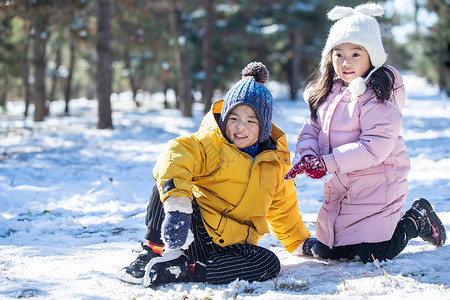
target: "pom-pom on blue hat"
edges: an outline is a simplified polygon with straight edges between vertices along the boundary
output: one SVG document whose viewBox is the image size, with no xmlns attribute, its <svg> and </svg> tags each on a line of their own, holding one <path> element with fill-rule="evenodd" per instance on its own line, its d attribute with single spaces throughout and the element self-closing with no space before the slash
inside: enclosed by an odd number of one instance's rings
<svg viewBox="0 0 450 300">
<path fill-rule="evenodd" d="M 251 62 L 241 71 L 242 79 L 233 85 L 231 89 L 227 92 L 225 96 L 219 121 L 219 125 L 223 133 L 225 133 L 225 125 L 230 113 L 236 106 L 245 104 L 253 108 L 258 118 L 260 125 L 260 129 L 258 142 L 263 142 L 269 139 L 272 128 L 272 116 L 273 98 L 268 88 L 263 85 L 268 79 L 269 73 L 265 65 L 260 62 Z"/>
</svg>

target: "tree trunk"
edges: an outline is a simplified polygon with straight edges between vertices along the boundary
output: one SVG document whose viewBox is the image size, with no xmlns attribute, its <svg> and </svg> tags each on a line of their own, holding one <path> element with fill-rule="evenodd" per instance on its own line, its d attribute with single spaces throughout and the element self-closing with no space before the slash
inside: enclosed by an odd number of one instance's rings
<svg viewBox="0 0 450 300">
<path fill-rule="evenodd" d="M 49 101 L 51 102 L 56 100 L 57 86 L 57 85 L 59 78 L 59 68 L 61 64 L 61 43 L 57 43 L 56 46 L 55 53 L 56 51 L 55 68 L 52 73 L 51 87 L 49 97 Z"/>
<path fill-rule="evenodd" d="M 39 122 L 43 121 L 47 113 L 46 97 L 45 82 L 45 75 L 46 61 L 45 52 L 46 42 L 44 38 L 42 38 L 45 34 L 45 26 L 44 22 L 40 22 L 35 28 L 35 32 L 33 36 L 33 55 L 34 77 L 34 104 L 35 108 L 34 115 L 34 121 Z"/>
<path fill-rule="evenodd" d="M 135 103 L 136 107 L 139 107 L 140 105 L 139 101 L 137 101 L 137 94 L 138 90 L 133 76 L 131 74 L 129 77 L 130 86 L 132 91 L 132 96 L 133 100 Z"/>
<path fill-rule="evenodd" d="M 65 88 L 64 92 L 65 102 L 65 114 L 69 116 L 69 102 L 71 98 L 71 91 L 73 75 L 74 71 L 75 53 L 75 45 L 74 40 L 71 36 L 70 38 L 69 53 L 69 61 L 68 76 L 67 76 Z"/>
<path fill-rule="evenodd" d="M 192 106 L 193 102 L 192 91 L 189 67 L 189 53 L 187 49 L 187 38 L 184 32 L 184 25 L 181 16 L 182 13 L 181 4 L 175 3 L 172 8 L 172 26 L 175 38 L 175 57 L 177 68 L 177 78 L 179 93 L 176 94 L 179 98 L 180 109 L 184 117 L 192 117 Z"/>
<path fill-rule="evenodd" d="M 23 49 L 21 58 L 22 70 L 23 92 L 25 105 L 24 116 L 25 118 L 28 117 L 28 112 L 30 101 L 30 85 L 28 81 L 29 79 L 29 69 L 28 56 L 29 46 L 30 44 L 28 39 Z"/>
<path fill-rule="evenodd" d="M 164 84 L 164 108 L 167 109 L 169 108 L 168 95 L 169 86 L 168 84 Z"/>
<path fill-rule="evenodd" d="M 124 58 L 125 68 L 129 70 L 128 75 L 130 86 L 132 93 L 133 100 L 135 103 L 136 107 L 138 107 L 141 105 L 140 104 L 137 100 L 137 87 L 133 73 L 131 69 L 131 65 L 129 52 L 128 48 L 125 49 Z"/>
<path fill-rule="evenodd" d="M 292 35 L 293 43 L 292 41 L 293 48 L 292 50 L 293 52 L 290 81 L 290 100 L 296 100 L 297 96 L 297 92 L 300 86 L 300 78 L 299 74 L 300 70 L 301 42 L 302 36 L 301 30 L 295 29 Z"/>
<path fill-rule="evenodd" d="M 97 86 L 98 108 L 98 115 L 99 119 L 98 124 L 99 129 L 113 128 L 112 121 L 112 115 L 110 98 L 111 94 L 111 84 L 112 80 L 111 65 L 110 31 L 110 1 L 106 0 L 98 0 L 97 31 L 97 53 L 98 57 L 97 68 Z"/>
<path fill-rule="evenodd" d="M 6 77 L 3 81 L 2 90 L 1 88 L 0 97 L 0 107 L 2 107 L 5 111 L 6 109 L 6 103 L 8 87 L 8 81 Z"/>
<path fill-rule="evenodd" d="M 214 14 L 214 0 L 204 0 L 206 13 L 205 24 L 205 34 L 203 39 L 202 50 L 202 65 L 205 76 L 203 83 L 202 91 L 202 95 L 204 106 L 204 113 L 206 114 L 210 109 L 212 102 L 213 93 L 214 89 L 213 84 L 213 77 L 214 63 L 212 55 L 212 40 L 213 36 Z"/>
<path fill-rule="evenodd" d="M 448 85 L 446 76 L 447 68 L 445 59 L 446 51 L 445 47 L 444 47 L 445 43 L 443 43 L 444 45 L 441 46 L 437 54 L 438 58 L 438 75 L 439 73 L 438 80 L 438 85 L 441 91 L 447 92 L 447 96 L 449 91 L 447 84 Z"/>
</svg>

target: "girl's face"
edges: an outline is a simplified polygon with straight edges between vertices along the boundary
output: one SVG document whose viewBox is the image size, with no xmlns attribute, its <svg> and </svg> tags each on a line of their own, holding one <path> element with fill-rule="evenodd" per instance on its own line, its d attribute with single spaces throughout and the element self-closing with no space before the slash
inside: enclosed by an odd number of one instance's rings
<svg viewBox="0 0 450 300">
<path fill-rule="evenodd" d="M 337 75 L 348 85 L 354 78 L 361 77 L 367 73 L 371 67 L 370 58 L 365 48 L 359 45 L 350 43 L 344 43 L 335 47 L 332 51 L 332 61 L 333 67 Z"/>
<path fill-rule="evenodd" d="M 225 129 L 227 138 L 239 148 L 244 148 L 254 145 L 258 140 L 260 127 L 258 118 L 254 111 L 250 106 L 246 105 L 239 105 L 232 110 L 226 122 Z"/>
</svg>

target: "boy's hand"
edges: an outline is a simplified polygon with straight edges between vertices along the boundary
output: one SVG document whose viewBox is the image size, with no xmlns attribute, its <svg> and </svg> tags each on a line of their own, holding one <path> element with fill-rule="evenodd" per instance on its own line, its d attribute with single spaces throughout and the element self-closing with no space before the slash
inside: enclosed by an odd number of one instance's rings
<svg viewBox="0 0 450 300">
<path fill-rule="evenodd" d="M 161 232 L 162 234 L 162 239 L 165 245 L 165 248 L 173 250 L 174 249 L 180 249 L 186 243 L 190 226 L 191 214 L 187 213 L 183 213 L 179 211 L 170 211 L 166 213 L 164 221 L 163 220 Z"/>
<path fill-rule="evenodd" d="M 190 198 L 183 196 L 169 196 L 164 202 L 165 219 L 162 224 L 161 235 L 162 240 L 165 246 L 164 250 L 186 249 L 193 240 L 193 236 L 190 230 L 190 225 L 192 209 Z"/>
<path fill-rule="evenodd" d="M 316 253 L 316 248 L 318 241 L 318 239 L 316 238 L 307 238 L 303 243 L 302 247 L 302 251 L 304 255 L 310 255 L 314 256 Z"/>
</svg>

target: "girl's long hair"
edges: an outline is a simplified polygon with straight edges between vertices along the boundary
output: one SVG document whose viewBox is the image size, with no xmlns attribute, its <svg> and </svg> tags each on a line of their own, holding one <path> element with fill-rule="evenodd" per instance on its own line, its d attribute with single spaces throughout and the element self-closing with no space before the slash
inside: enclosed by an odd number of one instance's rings
<svg viewBox="0 0 450 300">
<path fill-rule="evenodd" d="M 317 121 L 317 111 L 319 107 L 326 99 L 332 90 L 335 73 L 332 63 L 331 56 L 332 51 L 330 51 L 328 55 L 326 60 L 324 73 L 321 72 L 320 67 L 315 70 L 313 81 L 309 83 L 306 87 L 306 91 L 310 92 L 308 99 L 308 102 L 310 110 L 310 117 L 313 121 Z"/>
<path fill-rule="evenodd" d="M 310 110 L 310 118 L 316 122 L 318 117 L 317 115 L 317 111 L 321 104 L 326 100 L 332 89 L 335 76 L 335 72 L 332 63 L 332 51 L 330 51 L 327 57 L 323 74 L 321 73 L 320 67 L 315 71 L 313 80 L 306 86 L 306 90 L 311 92 L 309 93 L 308 102 Z M 378 101 L 382 102 L 382 103 L 389 100 L 394 89 L 395 81 L 395 76 L 392 70 L 383 65 L 371 75 L 371 77 L 367 84 L 373 91 Z M 367 72 L 364 77 L 374 68 L 372 67 Z"/>
</svg>

